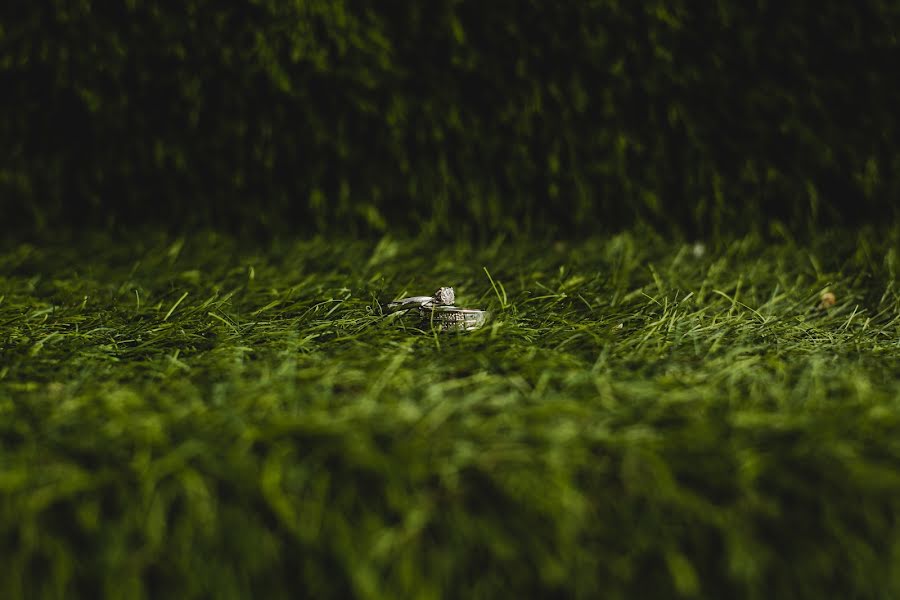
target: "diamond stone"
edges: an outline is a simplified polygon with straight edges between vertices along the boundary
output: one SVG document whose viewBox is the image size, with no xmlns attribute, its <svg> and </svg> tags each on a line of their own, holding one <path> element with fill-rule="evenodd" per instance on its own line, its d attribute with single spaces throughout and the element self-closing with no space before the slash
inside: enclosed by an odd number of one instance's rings
<svg viewBox="0 0 900 600">
<path fill-rule="evenodd" d="M 440 287 L 434 295 L 435 304 L 440 305 L 452 305 L 455 300 L 455 295 L 454 291 L 452 287 Z"/>
</svg>

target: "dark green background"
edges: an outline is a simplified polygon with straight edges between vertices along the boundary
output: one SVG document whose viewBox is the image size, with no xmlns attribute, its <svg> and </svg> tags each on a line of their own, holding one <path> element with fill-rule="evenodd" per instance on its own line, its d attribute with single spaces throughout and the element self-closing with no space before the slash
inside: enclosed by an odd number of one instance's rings
<svg viewBox="0 0 900 600">
<path fill-rule="evenodd" d="M 573 234 L 625 227 L 639 219 L 664 229 L 701 234 L 781 223 L 795 228 L 896 217 L 900 90 L 898 40 L 900 13 L 897 2 L 741 2 L 496 1 L 442 0 L 431 2 L 355 0 L 206 2 L 80 2 L 3 3 L 0 25 L 0 203 L 5 225 L 50 230 L 60 224 L 210 226 L 259 232 L 333 230 L 357 232 L 430 226 L 444 231 L 555 230 Z"/>
</svg>

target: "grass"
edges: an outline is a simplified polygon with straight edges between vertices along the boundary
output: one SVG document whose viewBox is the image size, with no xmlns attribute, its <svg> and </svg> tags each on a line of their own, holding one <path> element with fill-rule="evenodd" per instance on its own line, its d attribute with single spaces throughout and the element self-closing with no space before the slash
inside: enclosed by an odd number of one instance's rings
<svg viewBox="0 0 900 600">
<path fill-rule="evenodd" d="M 478 249 L 463 243 L 438 249 L 424 241 L 283 240 L 256 247 L 213 232 L 180 238 L 146 234 L 126 241 L 86 236 L 74 243 L 8 245 L 0 254 L 0 592 L 2 598 L 283 597 L 434 598 L 565 597 L 894 598 L 900 596 L 900 306 L 900 231 L 887 234 L 838 233 L 805 243 L 744 238 L 704 246 L 668 241 L 641 230 L 580 243 L 501 240 Z M 440 285 L 454 285 L 459 305 L 490 308 L 496 317 L 481 331 L 439 333 L 408 319 L 382 316 L 381 305 L 401 295 L 429 294 Z M 819 306 L 825 291 L 835 293 L 835 306 Z"/>
</svg>

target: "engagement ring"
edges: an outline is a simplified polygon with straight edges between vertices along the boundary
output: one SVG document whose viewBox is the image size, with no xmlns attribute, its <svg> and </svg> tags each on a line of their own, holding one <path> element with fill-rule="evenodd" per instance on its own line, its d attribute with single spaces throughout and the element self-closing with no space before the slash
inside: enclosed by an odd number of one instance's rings
<svg viewBox="0 0 900 600">
<path fill-rule="evenodd" d="M 393 313 L 417 309 L 420 315 L 426 323 L 435 325 L 442 330 L 472 330 L 482 327 L 490 317 L 490 313 L 485 310 L 461 308 L 453 305 L 455 298 L 453 287 L 441 287 L 431 296 L 413 296 L 390 302 L 386 307 L 388 313 Z"/>
<path fill-rule="evenodd" d="M 417 296 L 409 297 L 389 303 L 387 307 L 388 312 L 393 312 L 418 308 L 429 308 L 433 306 L 441 306 L 452 305 L 455 299 L 454 291 L 452 287 L 442 287 L 437 290 L 433 296 Z"/>
</svg>

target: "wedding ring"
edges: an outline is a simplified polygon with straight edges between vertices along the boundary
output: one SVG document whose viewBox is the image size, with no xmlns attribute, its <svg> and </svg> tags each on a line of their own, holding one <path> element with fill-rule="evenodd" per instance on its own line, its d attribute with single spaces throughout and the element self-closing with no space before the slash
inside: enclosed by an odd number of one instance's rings
<svg viewBox="0 0 900 600">
<path fill-rule="evenodd" d="M 482 310 L 461 308 L 453 305 L 455 298 L 453 287 L 441 287 L 431 296 L 412 296 L 388 303 L 386 307 L 386 313 L 392 313 L 417 309 L 425 324 L 435 326 L 444 331 L 455 330 L 468 331 L 482 327 L 490 317 L 490 312 Z"/>
<path fill-rule="evenodd" d="M 425 318 L 430 322 L 438 326 L 443 330 L 461 330 L 468 331 L 480 328 L 490 319 L 490 312 L 478 309 L 468 309 L 451 306 L 434 306 L 429 308 L 421 307 L 420 310 Z"/>
</svg>

